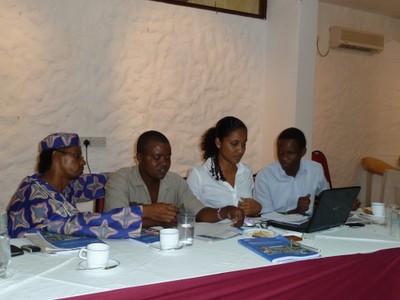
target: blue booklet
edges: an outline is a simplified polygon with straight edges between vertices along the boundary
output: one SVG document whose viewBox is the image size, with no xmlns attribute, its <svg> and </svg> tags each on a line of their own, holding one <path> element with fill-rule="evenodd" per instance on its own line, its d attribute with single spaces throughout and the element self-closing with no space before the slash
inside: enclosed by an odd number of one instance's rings
<svg viewBox="0 0 400 300">
<path fill-rule="evenodd" d="M 281 235 L 270 238 L 251 238 L 241 239 L 237 242 L 272 262 L 276 263 L 288 261 L 311 259 L 320 256 L 319 250 L 301 244 L 296 242 L 291 241 Z"/>
<path fill-rule="evenodd" d="M 44 230 L 32 230 L 32 231 L 25 233 L 25 237 L 29 239 L 32 243 L 41 248 L 42 251 L 47 252 L 53 252 L 69 250 L 75 250 L 83 248 L 92 243 L 104 243 L 99 239 L 94 237 L 78 236 L 67 235 L 49 232 Z"/>
<path fill-rule="evenodd" d="M 143 228 L 140 235 L 136 237 L 131 238 L 130 240 L 133 242 L 135 242 L 144 245 L 150 245 L 151 243 L 158 242 L 160 241 L 159 232 L 159 230 L 154 228 L 150 228 L 146 229 Z"/>
</svg>

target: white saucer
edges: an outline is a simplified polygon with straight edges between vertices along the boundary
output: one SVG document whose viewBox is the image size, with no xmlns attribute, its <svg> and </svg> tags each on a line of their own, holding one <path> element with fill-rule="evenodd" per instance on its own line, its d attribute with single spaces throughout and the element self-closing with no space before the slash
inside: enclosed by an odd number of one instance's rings
<svg viewBox="0 0 400 300">
<path fill-rule="evenodd" d="M 244 230 L 242 234 L 247 237 L 253 238 L 260 237 L 264 237 L 269 238 L 274 237 L 277 235 L 274 231 L 266 229 L 256 228 L 252 228 L 254 229 L 250 229 Z"/>
<path fill-rule="evenodd" d="M 362 218 L 367 219 L 374 222 L 379 223 L 384 223 L 385 221 L 385 216 L 377 216 L 364 213 L 360 213 L 359 216 Z"/>
<path fill-rule="evenodd" d="M 179 242 L 178 246 L 176 248 L 170 249 L 165 250 L 161 249 L 161 245 L 160 242 L 155 242 L 151 244 L 150 243 L 150 248 L 154 249 L 153 250 L 166 252 L 171 251 L 176 251 L 182 249 L 184 245 L 183 243 Z"/>
<path fill-rule="evenodd" d="M 114 259 L 109 259 L 109 260 L 106 266 L 104 267 L 100 267 L 88 268 L 86 260 L 81 261 L 78 266 L 77 270 L 94 271 L 106 271 L 111 270 L 119 266 L 120 264 L 120 262 Z"/>
</svg>

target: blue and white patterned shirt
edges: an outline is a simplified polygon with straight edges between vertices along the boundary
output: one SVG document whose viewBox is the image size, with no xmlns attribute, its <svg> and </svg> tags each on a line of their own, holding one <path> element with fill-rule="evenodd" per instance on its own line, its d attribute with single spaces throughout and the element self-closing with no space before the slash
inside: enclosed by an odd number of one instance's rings
<svg viewBox="0 0 400 300">
<path fill-rule="evenodd" d="M 21 183 L 11 200 L 8 210 L 8 227 L 10 238 L 23 237 L 24 233 L 32 229 L 42 229 L 61 234 L 87 236 L 103 238 L 127 238 L 135 236 L 141 232 L 142 210 L 141 206 L 135 206 L 116 209 L 106 213 L 80 212 L 76 207 L 77 202 L 94 200 L 103 197 L 105 193 L 104 188 L 107 178 L 105 174 L 85 174 L 70 182 L 65 188 L 62 193 L 58 193 L 54 188 L 39 177 L 39 173 L 25 178 Z"/>
</svg>

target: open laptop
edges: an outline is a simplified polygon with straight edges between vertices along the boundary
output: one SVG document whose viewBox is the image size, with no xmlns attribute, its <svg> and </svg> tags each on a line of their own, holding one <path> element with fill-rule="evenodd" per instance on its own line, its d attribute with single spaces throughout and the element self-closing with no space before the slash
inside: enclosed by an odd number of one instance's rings
<svg viewBox="0 0 400 300">
<path fill-rule="evenodd" d="M 318 204 L 311 218 L 306 222 L 299 224 L 293 224 L 270 220 L 269 225 L 283 229 L 301 232 L 308 232 L 306 233 L 327 229 L 345 224 L 345 223 L 349 216 L 354 202 L 360 191 L 360 186 L 351 186 L 353 187 L 334 188 L 321 192 Z"/>
</svg>

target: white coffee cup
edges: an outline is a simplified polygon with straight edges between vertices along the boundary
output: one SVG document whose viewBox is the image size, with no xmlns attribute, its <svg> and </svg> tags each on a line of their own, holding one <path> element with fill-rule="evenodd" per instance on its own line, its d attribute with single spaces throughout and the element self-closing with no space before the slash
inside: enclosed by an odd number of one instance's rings
<svg viewBox="0 0 400 300">
<path fill-rule="evenodd" d="M 164 229 L 160 230 L 160 241 L 161 249 L 163 250 L 167 250 L 177 248 L 179 243 L 179 230 L 175 228 L 167 228 L 169 229 Z"/>
<path fill-rule="evenodd" d="M 87 248 L 80 249 L 78 256 L 82 259 L 87 261 L 87 268 L 97 268 L 106 267 L 109 260 L 109 252 L 110 248 L 108 244 L 102 243 L 92 243 L 87 246 Z"/>
<path fill-rule="evenodd" d="M 371 210 L 372 210 L 374 216 L 383 217 L 385 216 L 385 204 L 380 202 L 372 202 L 371 206 Z"/>
</svg>

